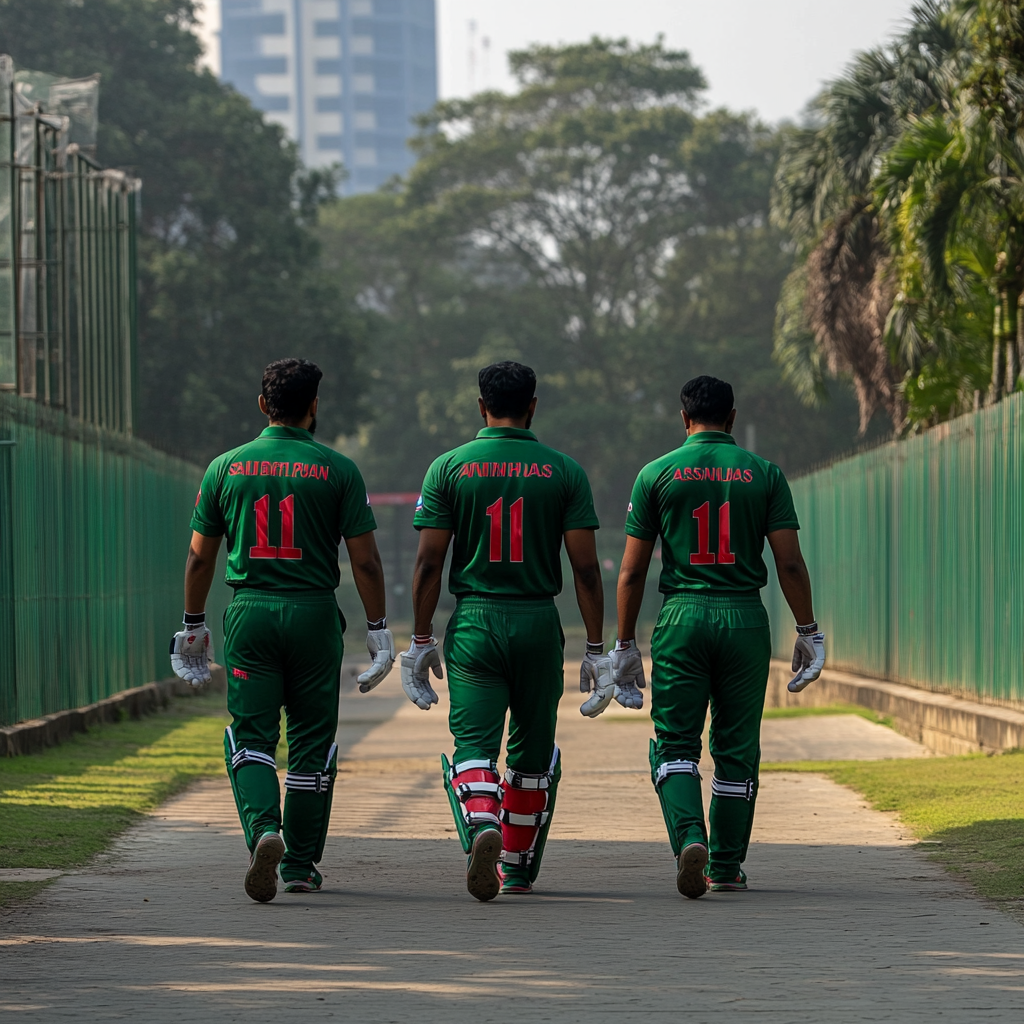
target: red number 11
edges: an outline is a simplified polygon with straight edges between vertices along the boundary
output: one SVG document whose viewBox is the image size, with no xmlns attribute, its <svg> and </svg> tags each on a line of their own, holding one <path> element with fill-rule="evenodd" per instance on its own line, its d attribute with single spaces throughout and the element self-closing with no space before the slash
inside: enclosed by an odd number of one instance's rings
<svg viewBox="0 0 1024 1024">
<path fill-rule="evenodd" d="M 709 524 L 710 514 L 710 502 L 706 501 L 703 505 L 693 511 L 692 516 L 697 520 L 698 530 L 698 551 L 690 554 L 690 565 L 724 564 L 735 564 L 735 555 L 730 551 L 730 502 L 724 502 L 719 509 L 719 549 L 717 555 L 710 551 Z"/>
<path fill-rule="evenodd" d="M 250 548 L 249 557 L 264 559 L 302 559 L 302 549 L 294 546 L 294 494 L 290 494 L 279 503 L 279 509 L 281 513 L 281 544 L 277 546 L 269 545 L 269 519 L 270 499 L 268 494 L 255 501 L 253 506 L 256 514 L 257 545 Z"/>
<path fill-rule="evenodd" d="M 514 563 L 523 563 L 523 512 L 524 500 L 521 496 L 509 507 L 510 523 L 510 561 Z M 501 562 L 503 557 L 502 516 L 503 499 L 499 498 L 484 511 L 490 519 L 489 561 L 494 562 Z"/>
</svg>

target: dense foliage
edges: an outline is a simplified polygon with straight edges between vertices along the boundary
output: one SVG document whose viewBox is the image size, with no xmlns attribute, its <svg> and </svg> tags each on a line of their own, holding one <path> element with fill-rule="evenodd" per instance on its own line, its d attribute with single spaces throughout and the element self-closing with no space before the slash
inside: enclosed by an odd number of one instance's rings
<svg viewBox="0 0 1024 1024">
<path fill-rule="evenodd" d="M 323 425 L 333 435 L 352 426 L 356 403 L 344 399 L 355 390 L 351 372 L 350 314 L 336 286 L 320 272 L 317 242 L 309 227 L 318 200 L 331 190 L 330 180 L 300 172 L 294 147 L 246 99 L 196 66 L 202 50 L 195 34 L 195 0 L 0 0 L 0 51 L 11 54 L 18 65 L 70 77 L 101 73 L 98 159 L 105 165 L 129 169 L 143 179 L 143 236 L 140 247 L 141 303 L 140 324 L 141 432 L 148 440 L 201 461 L 251 436 L 260 424 L 255 402 L 262 367 L 272 358 L 296 353 L 320 360 L 327 370 Z"/>
<path fill-rule="evenodd" d="M 777 317 L 776 354 L 788 378 L 807 401 L 814 402 L 824 391 L 827 374 L 846 374 L 854 379 L 864 425 L 878 406 L 886 409 L 896 430 L 928 425 L 984 401 L 991 403 L 1020 387 L 1024 328 L 1019 312 L 1024 283 L 1024 11 L 1014 0 L 928 0 L 914 7 L 908 28 L 887 47 L 861 54 L 813 103 L 809 125 L 787 133 L 772 203 L 774 221 L 794 238 L 798 260 L 784 287 Z"/>
<path fill-rule="evenodd" d="M 778 288 L 792 259 L 782 234 L 768 224 L 769 191 L 777 152 L 777 135 L 750 115 L 699 111 L 703 78 L 684 51 L 598 39 L 560 48 L 537 46 L 511 56 L 520 89 L 513 96 L 494 92 L 440 104 L 423 120 L 416 144 L 420 158 L 405 180 L 382 192 L 345 199 L 324 212 L 322 230 L 326 253 L 373 321 L 366 425 L 350 442 L 374 488 L 416 489 L 430 457 L 476 433 L 476 370 L 495 358 L 520 358 L 535 366 L 542 381 L 537 427 L 543 439 L 572 453 L 589 470 L 602 509 L 619 522 L 633 477 L 644 462 L 682 442 L 678 395 L 681 382 L 700 372 L 719 373 L 737 386 L 740 443 L 753 425 L 757 449 L 792 470 L 824 458 L 849 444 L 856 430 L 853 402 L 840 399 L 825 413 L 808 411 L 792 399 L 771 360 L 771 331 Z"/>
</svg>

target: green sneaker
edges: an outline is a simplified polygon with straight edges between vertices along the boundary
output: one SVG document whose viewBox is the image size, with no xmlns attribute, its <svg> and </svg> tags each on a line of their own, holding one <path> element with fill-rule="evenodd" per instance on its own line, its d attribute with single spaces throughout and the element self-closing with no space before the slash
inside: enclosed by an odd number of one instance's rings
<svg viewBox="0 0 1024 1024">
<path fill-rule="evenodd" d="M 244 885 L 246 894 L 255 901 L 264 903 L 273 900 L 277 893 L 277 879 L 278 867 L 285 853 L 285 845 L 280 835 L 275 832 L 268 832 L 263 834 L 255 846 L 245 878 Z"/>
<path fill-rule="evenodd" d="M 480 901 L 490 901 L 498 895 L 501 884 L 497 868 L 502 849 L 502 836 L 500 831 L 493 827 L 482 827 L 473 838 L 467 864 L 466 884 L 468 892 Z"/>
<path fill-rule="evenodd" d="M 500 894 L 527 894 L 532 892 L 532 883 L 529 876 L 529 867 L 501 864 L 498 869 L 501 880 Z"/>
<path fill-rule="evenodd" d="M 741 869 L 732 881 L 714 881 L 708 878 L 709 889 L 713 892 L 744 891 L 748 890 L 747 877 Z"/>
<path fill-rule="evenodd" d="M 677 890 L 687 898 L 696 899 L 704 895 L 708 888 L 707 881 L 704 871 L 709 856 L 707 846 L 701 842 L 692 842 L 684 846 L 677 860 L 677 873 L 676 880 Z"/>
<path fill-rule="evenodd" d="M 284 892 L 296 892 L 301 893 L 316 892 L 321 890 L 323 882 L 323 876 L 314 868 L 308 876 L 303 878 L 289 879 L 283 879 L 284 887 Z"/>
</svg>

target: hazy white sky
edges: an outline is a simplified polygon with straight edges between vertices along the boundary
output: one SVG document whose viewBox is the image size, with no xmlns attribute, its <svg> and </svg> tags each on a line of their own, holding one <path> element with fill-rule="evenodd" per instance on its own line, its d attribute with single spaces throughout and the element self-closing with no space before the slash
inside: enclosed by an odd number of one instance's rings
<svg viewBox="0 0 1024 1024">
<path fill-rule="evenodd" d="M 855 50 L 871 47 L 890 36 L 908 14 L 912 0 L 437 0 L 441 95 L 447 97 L 464 95 L 485 87 L 511 89 L 505 54 L 533 42 L 559 43 L 584 40 L 594 34 L 650 41 L 661 31 L 670 47 L 687 49 L 709 80 L 708 102 L 741 110 L 755 109 L 768 120 L 795 117 L 824 81 L 836 75 Z M 217 54 L 212 35 L 219 25 L 219 0 L 205 0 L 207 11 L 204 33 L 215 71 Z"/>
</svg>

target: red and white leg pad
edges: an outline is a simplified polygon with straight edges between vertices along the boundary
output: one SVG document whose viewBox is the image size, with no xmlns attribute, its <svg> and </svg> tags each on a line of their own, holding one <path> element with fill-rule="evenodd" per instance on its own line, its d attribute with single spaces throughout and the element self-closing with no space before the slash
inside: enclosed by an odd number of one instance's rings
<svg viewBox="0 0 1024 1024">
<path fill-rule="evenodd" d="M 468 760 L 452 765 L 450 779 L 452 788 L 462 807 L 463 818 L 469 830 L 487 824 L 500 825 L 501 785 L 495 762 L 484 760 Z"/>
<path fill-rule="evenodd" d="M 548 821 L 550 814 L 548 810 L 550 774 L 530 775 L 515 772 L 510 769 L 505 772 L 500 813 L 503 841 L 502 862 L 509 866 L 527 867 L 532 863 L 536 842 L 541 829 Z"/>
</svg>

